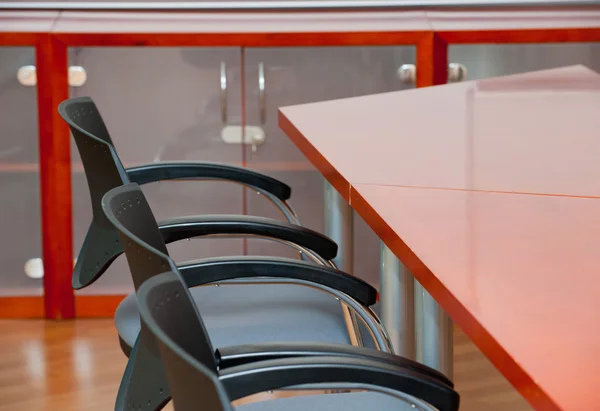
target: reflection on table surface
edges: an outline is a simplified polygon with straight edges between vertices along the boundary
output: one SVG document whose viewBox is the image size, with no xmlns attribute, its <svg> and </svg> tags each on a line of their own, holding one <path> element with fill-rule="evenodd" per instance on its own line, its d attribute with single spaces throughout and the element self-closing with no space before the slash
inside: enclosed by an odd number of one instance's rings
<svg viewBox="0 0 600 411">
<path fill-rule="evenodd" d="M 458 84 L 283 108 L 282 113 L 294 124 L 285 128 L 288 133 L 306 136 L 298 138 L 300 146 L 312 145 L 339 173 L 350 184 L 361 183 L 406 186 L 586 196 L 600 196 L 600 169 L 596 166 L 600 153 L 600 141 L 597 137 L 600 121 L 597 110 L 600 105 L 600 75 L 582 65 Z M 339 135 L 344 135 L 342 151 Z"/>
</svg>

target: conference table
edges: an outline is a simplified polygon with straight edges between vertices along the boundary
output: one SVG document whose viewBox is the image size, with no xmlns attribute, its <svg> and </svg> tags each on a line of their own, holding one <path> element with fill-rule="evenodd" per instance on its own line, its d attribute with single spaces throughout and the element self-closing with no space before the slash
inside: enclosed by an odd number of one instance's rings
<svg viewBox="0 0 600 411">
<path fill-rule="evenodd" d="M 280 108 L 280 126 L 351 208 L 369 224 L 409 274 L 414 275 L 425 296 L 411 295 L 408 286 L 387 294 L 383 282 L 380 289 L 383 305 L 398 307 L 396 299 L 404 299 L 405 336 L 412 337 L 409 329 L 434 330 L 416 350 L 449 354 L 451 343 L 443 316 L 445 312 L 537 410 L 600 410 L 600 214 L 600 75 L 583 66 L 573 66 L 510 76 Z M 410 298 L 429 298 L 440 307 L 437 317 L 421 312 L 411 324 L 412 308 Z"/>
</svg>

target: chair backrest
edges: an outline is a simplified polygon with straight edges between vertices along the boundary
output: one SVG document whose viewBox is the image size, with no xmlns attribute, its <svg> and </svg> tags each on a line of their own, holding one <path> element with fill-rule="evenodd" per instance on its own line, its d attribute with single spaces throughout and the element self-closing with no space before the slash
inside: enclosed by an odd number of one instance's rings
<svg viewBox="0 0 600 411">
<path fill-rule="evenodd" d="M 156 349 L 154 333 L 158 326 L 199 362 L 213 371 L 217 369 L 217 362 L 210 339 L 195 305 L 174 262 L 169 256 L 164 240 L 150 207 L 142 191 L 137 183 L 132 183 L 110 190 L 103 198 L 101 204 L 108 220 L 116 230 L 124 249 L 138 297 L 140 288 L 144 283 L 155 278 L 161 273 L 170 272 L 173 281 L 161 286 L 162 294 L 155 292 L 149 293 L 145 301 L 151 312 L 146 315 L 150 315 L 157 323 L 152 332 L 142 323 L 140 338 L 134 348 L 136 360 L 133 364 L 142 368 L 134 372 L 148 373 L 144 380 L 149 384 L 159 383 L 168 377 L 166 363 L 179 364 L 174 354 L 169 351 L 165 354 L 170 361 L 160 360 L 161 365 L 155 365 L 160 353 Z M 128 376 L 126 372 L 117 400 L 117 409 L 131 401 L 138 404 L 144 404 L 148 395 L 146 386 L 141 386 L 134 381 L 141 376 Z M 196 400 L 199 390 L 191 381 L 205 383 L 211 379 L 188 365 L 183 365 L 178 370 L 191 378 L 181 386 L 179 382 L 172 386 L 176 395 L 186 397 L 182 393 L 193 393 Z M 161 391 L 159 396 L 156 392 L 151 402 L 155 404 L 162 404 L 174 391 Z M 216 395 L 206 388 L 206 398 L 212 398 Z M 226 408 L 213 408 L 219 411 L 230 410 Z M 178 410 L 192 409 L 181 406 Z M 202 399 L 202 404 L 209 400 Z"/>
<path fill-rule="evenodd" d="M 176 411 L 195 411 L 199 409 L 207 411 L 233 411 L 226 393 L 217 376 L 217 365 L 213 349 L 206 330 L 190 294 L 177 272 L 170 271 L 155 276 L 143 284 L 138 291 L 137 297 L 142 324 L 142 332 L 150 333 L 158 345 L 162 362 L 165 368 L 167 379 Z"/>
<path fill-rule="evenodd" d="M 125 169 L 119 158 L 103 120 L 94 102 L 88 97 L 80 97 L 63 101 L 59 106 L 58 110 L 60 115 L 69 126 L 79 152 L 87 179 L 93 214 L 93 218 L 84 243 L 78 257 L 73 276 L 73 287 L 82 288 L 94 282 L 106 269 L 122 249 L 116 241 L 117 235 L 113 227 L 107 220 L 101 208 L 101 200 L 105 193 L 111 189 L 130 182 Z"/>
<path fill-rule="evenodd" d="M 117 232 L 126 255 L 136 291 L 142 283 L 153 276 L 171 269 L 177 270 L 176 266 L 169 256 L 164 240 L 152 211 L 142 191 L 137 183 L 131 183 L 113 189 L 106 193 L 101 202 L 102 208 L 108 220 Z"/>
<path fill-rule="evenodd" d="M 89 188 L 95 220 L 102 222 L 105 218 L 100 206 L 101 199 L 107 191 L 118 186 L 129 183 L 126 171 L 117 154 L 105 124 L 93 100 L 88 97 L 80 97 L 63 101 L 59 106 L 59 112 L 61 116 L 69 126 L 81 157 Z"/>
</svg>

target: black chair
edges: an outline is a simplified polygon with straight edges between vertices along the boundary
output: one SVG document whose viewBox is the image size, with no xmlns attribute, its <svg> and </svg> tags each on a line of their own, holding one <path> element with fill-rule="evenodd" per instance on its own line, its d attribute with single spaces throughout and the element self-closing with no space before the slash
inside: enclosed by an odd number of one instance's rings
<svg viewBox="0 0 600 411">
<path fill-rule="evenodd" d="M 290 199 L 291 189 L 286 184 L 263 174 L 244 168 L 221 164 L 201 162 L 163 162 L 125 168 L 119 158 L 109 133 L 97 107 L 90 97 L 80 97 L 63 101 L 59 106 L 59 114 L 69 126 L 79 152 L 87 179 L 92 205 L 93 217 L 75 265 L 72 282 L 73 288 L 80 289 L 88 286 L 97 280 L 123 251 L 114 229 L 107 222 L 100 205 L 102 197 L 108 190 L 133 181 L 141 185 L 165 180 L 184 179 L 219 180 L 237 183 L 251 188 L 262 194 L 280 210 L 290 225 L 275 220 L 241 216 L 205 216 L 200 223 L 197 217 L 173 219 L 162 222 L 161 229 L 167 243 L 190 237 L 226 233 L 244 235 L 270 236 L 297 247 L 306 254 L 311 252 L 302 248 L 311 248 L 322 260 L 332 260 L 337 254 L 337 245 L 327 237 L 308 230 L 300 229 L 297 216 L 286 200 Z M 201 230 L 197 224 L 202 224 Z"/>
<path fill-rule="evenodd" d="M 160 223 L 160 229 L 165 243 L 201 236 L 231 234 L 258 236 L 280 241 L 299 249 L 304 257 L 309 258 L 320 264 L 327 264 L 337 253 L 337 245 L 327 237 L 292 223 L 298 223 L 295 213 L 285 201 L 290 195 L 290 188 L 283 183 L 264 175 L 242 168 L 219 164 L 201 163 L 156 163 L 126 169 L 121 163 L 106 127 L 94 102 L 88 96 L 64 101 L 59 107 L 59 112 L 70 128 L 82 160 L 88 183 L 92 204 L 93 218 L 78 257 L 73 275 L 73 288 L 79 289 L 90 285 L 100 277 L 123 250 L 114 227 L 107 221 L 100 204 L 103 195 L 109 190 L 132 181 L 141 184 L 169 179 L 192 178 L 225 180 L 246 185 L 262 193 L 284 212 L 288 222 L 262 218 L 235 215 L 199 216 L 169 219 Z M 115 320 L 123 350 L 128 356 L 139 331 L 139 318 L 134 294 L 130 294 L 119 306 L 115 315 Z M 346 311 L 346 334 L 350 333 L 355 342 L 362 340 L 360 329 L 353 317 Z M 249 295 L 242 289 L 235 289 L 240 295 L 229 295 L 231 301 L 242 301 L 248 305 L 253 297 L 257 307 L 261 305 L 262 297 L 255 294 Z M 301 291 L 288 298 L 291 303 L 306 303 Z M 322 337 L 327 339 L 339 332 L 334 323 Z M 374 289 L 370 289 L 371 298 L 375 298 Z M 283 300 L 287 297 L 280 294 L 279 299 Z M 236 309 L 232 302 L 230 309 Z"/>
<path fill-rule="evenodd" d="M 138 290 L 139 307 L 142 320 L 142 335 L 147 337 L 148 351 L 160 356 L 163 364 L 176 411 L 219 411 L 232 410 L 231 401 L 259 392 L 309 384 L 333 384 L 337 387 L 346 382 L 348 388 L 377 391 L 303 396 L 259 402 L 235 408 L 243 411 L 358 410 L 394 410 L 435 409 L 442 411 L 454 411 L 459 409 L 459 396 L 441 375 L 426 367 L 402 358 L 362 348 L 307 344 L 283 344 L 265 347 L 259 345 L 232 349 L 238 352 L 252 352 L 246 356 L 238 355 L 238 362 L 228 363 L 220 350 L 214 350 L 200 314 L 196 308 L 187 288 L 175 270 L 150 277 Z M 156 395 L 167 388 L 160 384 L 146 386 L 146 396 L 128 404 L 133 409 L 166 399 Z M 152 253 L 144 244 L 131 237 L 134 247 Z"/>
<path fill-rule="evenodd" d="M 296 259 L 264 257 L 209 258 L 176 266 L 169 256 L 165 243 L 151 210 L 139 186 L 132 183 L 111 190 L 103 197 L 102 206 L 108 222 L 116 228 L 125 251 L 136 290 L 146 280 L 168 269 L 178 270 L 191 292 L 192 297 L 202 313 L 213 343 L 220 347 L 271 342 L 299 342 L 306 341 L 326 343 L 349 344 L 344 317 L 339 300 L 350 306 L 365 323 L 379 347 L 386 346 L 386 335 L 377 318 L 366 308 L 375 302 L 376 292 L 371 286 L 359 279 L 329 267 L 315 265 Z M 147 336 L 141 334 L 132 351 L 119 394 L 117 410 L 131 402 L 139 402 L 140 393 L 160 379 L 161 367 L 147 347 Z M 139 320 L 131 316 L 129 327 L 116 327 L 120 330 L 127 328 L 137 335 L 140 328 Z M 236 362 L 236 352 L 227 355 L 227 361 Z M 256 281 L 252 284 L 240 283 L 240 279 Z M 219 287 L 197 287 L 216 283 Z M 445 378 L 445 383 L 452 384 Z M 379 351 L 366 349 L 375 353 Z"/>
</svg>

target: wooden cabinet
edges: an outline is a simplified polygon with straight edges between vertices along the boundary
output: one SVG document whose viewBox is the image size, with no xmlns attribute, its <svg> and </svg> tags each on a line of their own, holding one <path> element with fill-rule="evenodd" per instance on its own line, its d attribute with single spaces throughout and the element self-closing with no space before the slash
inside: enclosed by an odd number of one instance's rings
<svg viewBox="0 0 600 411">
<path fill-rule="evenodd" d="M 600 72 L 600 43 L 547 43 L 545 44 L 494 44 L 460 45 L 449 45 L 448 52 L 449 61 L 461 63 L 467 68 L 467 80 L 473 80 L 497 76 L 522 73 L 526 72 L 581 64 Z"/>
<path fill-rule="evenodd" d="M 565 2 L 560 9 L 540 11 L 532 10 L 367 10 L 319 12 L 282 11 L 252 12 L 87 11 L 66 9 L 61 11 L 5 10 L 0 4 L 0 189 L 0 226 L 5 234 L 0 255 L 0 296 L 37 294 L 34 310 L 24 311 L 26 316 L 42 313 L 42 281 L 25 276 L 24 267 L 28 261 L 35 277 L 42 254 L 41 238 L 44 237 L 46 314 L 53 318 L 69 318 L 75 306 L 79 312 L 110 315 L 118 298 L 103 300 L 102 314 L 90 294 L 121 294 L 132 289 L 123 256 L 100 281 L 73 296 L 70 286 L 70 258 L 77 255 L 91 216 L 87 186 L 76 148 L 71 144 L 71 162 L 63 154 L 71 139 L 55 108 L 67 96 L 92 95 L 104 116 L 121 158 L 127 166 L 159 160 L 186 160 L 222 162 L 250 167 L 287 182 L 293 189 L 291 203 L 305 226 L 323 231 L 323 178 L 278 128 L 276 107 L 411 88 L 401 77 L 412 72 L 421 87 L 444 83 L 448 61 L 466 66 L 468 80 L 581 63 L 600 71 L 600 8 L 573 9 Z M 143 186 L 159 220 L 170 216 L 210 213 L 247 214 L 281 218 L 276 209 L 257 194 L 230 183 L 173 181 Z M 233 239 L 183 241 L 168 247 L 177 261 L 215 255 L 261 254 L 294 256 L 288 248 L 261 241 Z M 377 284 L 379 240 L 371 230 L 355 215 L 355 274 Z M 38 57 L 40 88 L 23 86 L 16 79 L 18 67 L 35 64 Z M 82 84 L 68 88 L 66 66 L 82 66 L 88 76 Z M 4 299 L 0 298 L 0 315 L 13 316 Z M 72 173 L 72 206 L 63 193 L 69 191 L 68 173 Z M 71 252 L 71 210 L 74 240 Z M 399 77 L 397 69 L 408 64 Z M 37 153 L 40 141 L 45 152 Z"/>
</svg>

